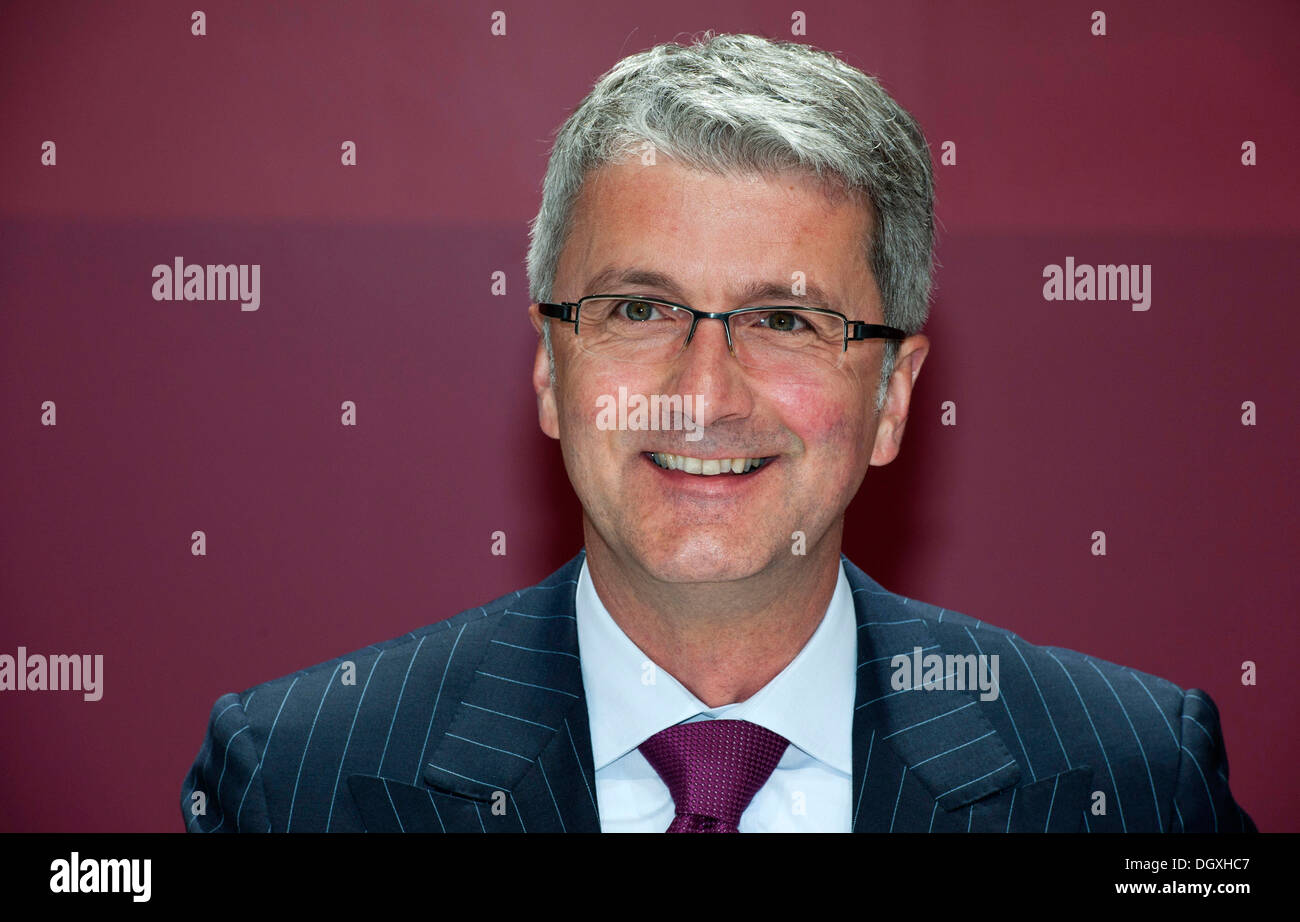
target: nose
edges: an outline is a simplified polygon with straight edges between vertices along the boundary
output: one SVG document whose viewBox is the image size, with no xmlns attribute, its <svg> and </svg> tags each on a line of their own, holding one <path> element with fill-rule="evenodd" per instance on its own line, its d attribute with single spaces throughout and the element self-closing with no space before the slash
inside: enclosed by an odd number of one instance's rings
<svg viewBox="0 0 1300 922">
<path fill-rule="evenodd" d="M 749 380 L 743 367 L 728 345 L 727 333 L 722 320 L 701 318 L 674 363 L 673 390 L 683 395 L 698 395 L 695 424 L 704 428 L 726 418 L 745 418 L 752 410 L 754 402 Z"/>
</svg>

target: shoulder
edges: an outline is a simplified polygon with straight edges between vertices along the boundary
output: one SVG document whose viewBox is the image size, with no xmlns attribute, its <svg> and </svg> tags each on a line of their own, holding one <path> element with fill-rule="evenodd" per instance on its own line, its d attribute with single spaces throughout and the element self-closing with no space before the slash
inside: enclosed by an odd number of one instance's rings
<svg viewBox="0 0 1300 922">
<path fill-rule="evenodd" d="M 504 619 L 537 619 L 538 623 L 571 623 L 574 584 L 582 562 L 581 554 L 545 580 L 397 637 L 359 649 L 217 699 L 210 713 L 207 734 L 183 793 L 187 798 L 198 788 L 222 800 L 233 795 L 239 805 L 234 823 L 240 829 L 274 826 L 338 828 L 339 816 L 309 816 L 320 809 L 336 810 L 335 786 L 347 773 L 382 774 L 410 780 L 417 778 L 428 743 L 437 738 L 448 715 L 469 683 Z"/>
<path fill-rule="evenodd" d="M 265 716 L 271 708 L 301 709 L 312 703 L 312 693 L 319 695 L 332 683 L 340 682 L 364 688 L 369 680 L 369 695 L 383 695 L 386 690 L 374 684 L 387 685 L 398 671 L 408 686 L 427 677 L 427 666 L 448 663 L 453 657 L 460 658 L 468 651 L 480 648 L 492 636 L 503 617 L 550 618 L 572 613 L 572 591 L 583 559 L 581 554 L 537 584 L 512 591 L 483 604 L 459 612 L 439 622 L 424 625 L 404 635 L 379 642 L 246 689 L 238 697 L 247 712 Z"/>
<path fill-rule="evenodd" d="M 991 673 L 995 694 L 972 701 L 1032 781 L 1080 768 L 1091 769 L 1091 791 L 1103 808 L 1090 810 L 1085 819 L 1091 831 L 1180 830 L 1216 831 L 1255 828 L 1247 815 L 1235 803 L 1228 788 L 1227 758 L 1216 704 L 1203 689 L 1182 687 L 1156 675 L 1070 649 L 1030 643 L 1011 631 L 961 613 L 889 592 L 845 558 L 845 572 L 853 589 L 860 634 L 887 651 L 914 649 L 912 643 L 943 656 L 945 675 L 959 674 L 973 663 Z M 906 642 L 896 641 L 890 631 L 906 632 Z"/>
<path fill-rule="evenodd" d="M 1046 698 L 1080 699 L 1105 710 L 1108 699 L 1121 708 L 1127 705 L 1153 707 L 1163 715 L 1179 715 L 1185 697 L 1192 692 L 1205 699 L 1203 692 L 1185 690 L 1164 678 L 1088 654 L 1056 646 L 1031 643 L 1014 632 L 963 613 L 890 592 L 845 558 L 845 569 L 857 601 L 865 594 L 871 619 L 902 624 L 910 620 L 920 622 L 946 654 L 996 657 L 1004 690 L 1010 685 L 1019 693 L 1036 693 Z"/>
</svg>

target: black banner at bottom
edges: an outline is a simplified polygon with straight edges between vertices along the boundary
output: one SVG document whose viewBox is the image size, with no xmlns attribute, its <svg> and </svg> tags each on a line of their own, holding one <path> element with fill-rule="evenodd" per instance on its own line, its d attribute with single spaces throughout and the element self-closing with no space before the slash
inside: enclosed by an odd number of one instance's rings
<svg viewBox="0 0 1300 922">
<path fill-rule="evenodd" d="M 458 912 L 480 900 L 483 908 L 668 908 L 661 901 L 702 892 L 701 911 L 719 901 L 734 907 L 751 900 L 829 911 L 844 897 L 870 907 L 895 907 L 920 913 L 949 912 L 964 902 L 974 911 L 1022 905 L 1039 909 L 1093 902 L 1181 906 L 1193 900 L 1227 909 L 1258 895 L 1282 896 L 1296 842 L 1291 835 L 1221 836 L 836 836 L 557 836 L 419 837 L 376 835 L 338 836 L 220 836 L 84 834 L 0 835 L 0 891 L 10 907 L 45 901 L 130 911 L 136 906 L 185 911 L 252 912 L 257 908 L 340 909 L 352 906 L 372 914 L 384 911 L 382 900 L 410 896 L 425 901 L 444 899 Z"/>
</svg>

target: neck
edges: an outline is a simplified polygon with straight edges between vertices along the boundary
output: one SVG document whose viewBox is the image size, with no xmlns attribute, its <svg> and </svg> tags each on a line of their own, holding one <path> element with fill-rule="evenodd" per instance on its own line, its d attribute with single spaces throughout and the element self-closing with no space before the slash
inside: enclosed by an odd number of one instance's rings
<svg viewBox="0 0 1300 922">
<path fill-rule="evenodd" d="M 821 623 L 838 580 L 841 521 L 803 556 L 789 555 L 747 578 L 717 582 L 671 583 L 653 578 L 635 558 L 619 553 L 599 539 L 588 522 L 586 530 L 588 569 L 598 596 L 619 628 L 652 660 L 711 708 L 746 700 L 779 674 L 797 655 Z"/>
</svg>

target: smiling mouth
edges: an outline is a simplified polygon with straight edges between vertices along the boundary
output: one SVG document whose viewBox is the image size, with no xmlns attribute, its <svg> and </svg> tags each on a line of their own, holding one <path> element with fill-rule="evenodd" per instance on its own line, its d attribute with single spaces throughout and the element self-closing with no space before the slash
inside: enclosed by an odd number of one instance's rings
<svg viewBox="0 0 1300 922">
<path fill-rule="evenodd" d="M 705 459 L 662 452 L 651 452 L 646 455 L 659 467 L 666 470 L 682 471 L 688 474 L 704 476 L 713 476 L 722 474 L 747 475 L 759 469 L 772 461 L 774 456 L 768 457 L 748 457 L 713 459 Z"/>
</svg>

